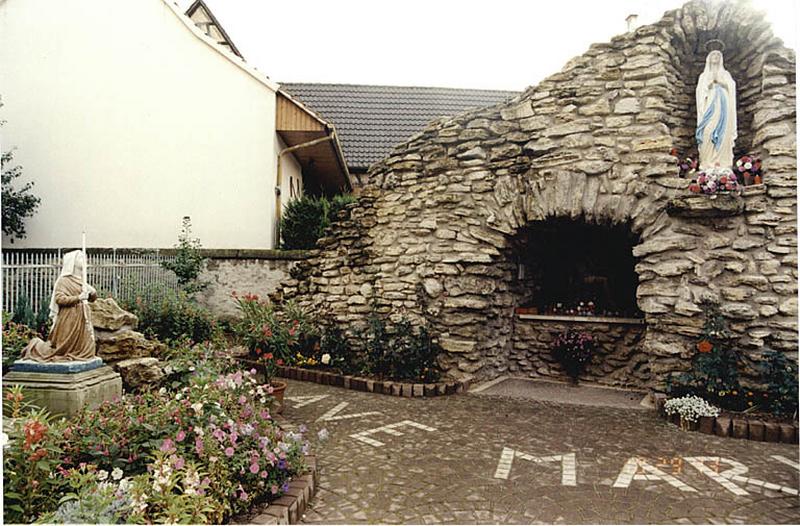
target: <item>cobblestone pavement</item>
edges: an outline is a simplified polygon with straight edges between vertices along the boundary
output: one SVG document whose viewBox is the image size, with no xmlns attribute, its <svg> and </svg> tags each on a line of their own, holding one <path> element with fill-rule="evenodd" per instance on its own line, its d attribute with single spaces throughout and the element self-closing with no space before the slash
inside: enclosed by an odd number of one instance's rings
<svg viewBox="0 0 800 526">
<path fill-rule="evenodd" d="M 284 417 L 308 425 L 321 470 L 319 489 L 303 519 L 308 523 L 733 523 L 800 523 L 798 448 L 792 445 L 752 442 L 681 431 L 649 411 L 591 407 L 469 394 L 427 399 L 397 398 L 290 380 Z M 329 431 L 329 439 L 320 442 L 316 435 L 321 428 Z"/>
</svg>

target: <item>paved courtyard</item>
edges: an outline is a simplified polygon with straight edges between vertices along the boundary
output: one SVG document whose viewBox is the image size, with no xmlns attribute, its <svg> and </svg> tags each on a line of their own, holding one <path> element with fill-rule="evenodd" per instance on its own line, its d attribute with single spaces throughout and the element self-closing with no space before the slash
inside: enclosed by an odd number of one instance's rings
<svg viewBox="0 0 800 526">
<path fill-rule="evenodd" d="M 285 418 L 308 426 L 321 468 L 319 490 L 303 520 L 311 523 L 800 523 L 798 447 L 790 445 L 752 442 L 684 432 L 658 419 L 652 411 L 606 407 L 593 407 L 471 394 L 428 399 L 412 399 L 370 394 L 290 380 Z M 320 429 L 327 429 L 330 438 L 320 442 L 316 435 Z"/>
</svg>

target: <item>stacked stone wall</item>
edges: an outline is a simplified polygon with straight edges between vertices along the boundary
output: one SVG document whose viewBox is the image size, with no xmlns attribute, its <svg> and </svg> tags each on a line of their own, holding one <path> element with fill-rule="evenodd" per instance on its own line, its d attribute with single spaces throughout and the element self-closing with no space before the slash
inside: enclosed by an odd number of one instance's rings
<svg viewBox="0 0 800 526">
<path fill-rule="evenodd" d="M 661 21 L 593 47 L 556 74 L 507 103 L 434 122 L 371 168 L 358 205 L 352 205 L 309 260 L 300 262 L 281 293 L 346 324 L 362 323 L 373 302 L 380 311 L 391 315 L 407 314 L 430 323 L 446 351 L 440 363 L 453 376 L 492 377 L 510 372 L 523 373 L 515 364 L 514 310 L 521 298 L 512 290 L 517 266 L 508 257 L 513 238 L 528 224 L 553 218 L 569 218 L 596 224 L 625 225 L 642 241 L 634 249 L 639 284 L 636 298 L 647 323 L 636 350 L 647 358 L 646 375 L 633 375 L 625 381 L 645 387 L 660 387 L 668 374 L 685 369 L 703 322 L 699 302 L 707 298 L 719 301 L 746 354 L 751 374 L 760 352 L 767 347 L 797 355 L 796 149 L 795 56 L 771 35 L 761 16 L 742 6 L 695 1 L 665 15 Z M 688 146 L 696 116 L 693 99 L 694 72 L 681 81 L 684 63 L 700 64 L 705 58 L 704 42 L 713 38 L 726 42 L 726 61 L 742 91 L 741 145 L 761 155 L 767 171 L 762 185 L 748 187 L 742 197 L 712 200 L 704 196 L 689 197 L 687 180 L 678 178 L 670 148 Z"/>
</svg>

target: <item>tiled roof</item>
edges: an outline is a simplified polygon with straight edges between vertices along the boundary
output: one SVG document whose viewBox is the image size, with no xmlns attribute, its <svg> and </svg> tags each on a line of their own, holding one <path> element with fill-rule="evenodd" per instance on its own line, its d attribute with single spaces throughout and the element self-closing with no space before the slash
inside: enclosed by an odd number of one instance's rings
<svg viewBox="0 0 800 526">
<path fill-rule="evenodd" d="M 422 129 L 432 120 L 461 113 L 467 110 L 489 106 L 515 97 L 519 92 L 507 91 L 440 88 L 306 83 L 282 83 L 281 87 L 329 121 L 336 127 L 348 165 L 351 170 L 363 170 L 373 163 L 387 156 L 391 149 Z"/>
</svg>

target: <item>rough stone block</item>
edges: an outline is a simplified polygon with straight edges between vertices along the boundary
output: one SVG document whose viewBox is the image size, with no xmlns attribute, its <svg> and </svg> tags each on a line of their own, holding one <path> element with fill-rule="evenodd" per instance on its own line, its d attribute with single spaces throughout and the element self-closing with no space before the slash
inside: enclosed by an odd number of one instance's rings
<svg viewBox="0 0 800 526">
<path fill-rule="evenodd" d="M 745 439 L 748 438 L 748 421 L 744 419 L 737 418 L 732 421 L 732 436 L 735 438 Z"/>
<path fill-rule="evenodd" d="M 437 395 L 443 395 L 447 394 L 446 385 L 445 383 L 441 382 L 436 384 L 436 387 Z"/>
<path fill-rule="evenodd" d="M 757 420 L 749 421 L 749 425 L 748 438 L 751 440 L 760 441 L 764 441 L 765 430 L 765 426 L 763 421 Z"/>
<path fill-rule="evenodd" d="M 375 381 L 373 380 L 368 379 L 365 381 L 366 387 L 366 391 L 369 392 L 374 392 L 375 390 Z"/>
<path fill-rule="evenodd" d="M 348 375 L 343 377 L 343 387 L 347 389 L 351 389 L 352 377 Z"/>
<path fill-rule="evenodd" d="M 797 444 L 798 440 L 797 427 L 790 424 L 780 423 L 780 441 L 784 443 Z"/>
<path fill-rule="evenodd" d="M 700 416 L 698 424 L 698 429 L 701 433 L 708 434 L 714 434 L 714 427 L 715 417 L 710 417 Z"/>
<path fill-rule="evenodd" d="M 424 385 L 422 384 L 413 384 L 413 396 L 416 397 L 420 397 L 424 396 Z"/>
<path fill-rule="evenodd" d="M 437 396 L 436 384 L 424 384 L 424 396 L 429 397 Z"/>
<path fill-rule="evenodd" d="M 780 442 L 781 436 L 781 432 L 779 424 L 772 422 L 765 422 L 764 427 L 765 428 L 764 435 L 764 440 L 767 442 Z"/>
<path fill-rule="evenodd" d="M 714 430 L 716 435 L 720 436 L 725 437 L 731 436 L 731 427 L 732 422 L 729 417 L 716 417 L 715 422 Z"/>
<path fill-rule="evenodd" d="M 92 370 L 71 374 L 43 373 L 10 371 L 3 379 L 4 385 L 8 387 L 16 385 L 22 386 L 25 390 L 27 399 L 33 404 L 48 409 L 52 414 L 64 416 L 70 418 L 76 414 L 84 407 L 96 407 L 105 401 L 118 397 L 122 394 L 122 383 L 120 375 L 107 366 L 103 366 Z"/>
<path fill-rule="evenodd" d="M 337 374 L 333 374 L 335 375 L 332 375 L 332 381 L 331 385 L 342 387 L 344 382 L 344 380 L 342 376 Z"/>
<path fill-rule="evenodd" d="M 393 396 L 401 396 L 402 392 L 402 384 L 393 382 L 391 382 L 391 392 Z"/>
<path fill-rule="evenodd" d="M 402 396 L 405 397 L 409 398 L 413 396 L 413 384 L 403 383 L 402 386 Z"/>
<path fill-rule="evenodd" d="M 265 513 L 260 514 L 252 519 L 252 524 L 261 525 L 276 525 L 280 524 L 278 517 L 265 512 Z"/>
</svg>

